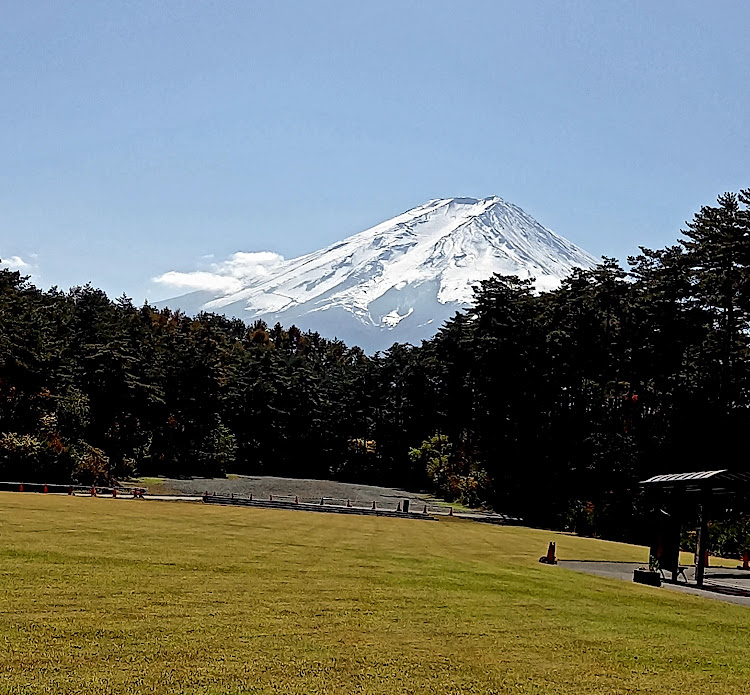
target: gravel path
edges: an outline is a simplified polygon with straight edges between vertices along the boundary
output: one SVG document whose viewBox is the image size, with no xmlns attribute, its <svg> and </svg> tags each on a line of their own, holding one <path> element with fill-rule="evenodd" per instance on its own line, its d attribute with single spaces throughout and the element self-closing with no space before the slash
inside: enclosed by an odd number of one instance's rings
<svg viewBox="0 0 750 695">
<path fill-rule="evenodd" d="M 231 494 L 246 496 L 252 494 L 257 498 L 268 498 L 271 494 L 275 498 L 293 500 L 296 495 L 300 502 L 319 503 L 322 496 L 328 503 L 345 505 L 348 499 L 355 506 L 370 506 L 374 500 L 379 508 L 396 508 L 398 502 L 408 499 L 414 511 L 426 504 L 430 506 L 444 506 L 445 503 L 425 494 L 409 492 L 401 489 L 322 480 L 284 478 L 269 476 L 231 476 L 227 478 L 212 478 L 180 479 L 160 478 L 160 485 L 156 486 L 148 485 L 150 493 L 152 489 L 155 495 L 163 491 L 183 495 L 203 495 L 206 491 L 220 495 Z"/>
</svg>

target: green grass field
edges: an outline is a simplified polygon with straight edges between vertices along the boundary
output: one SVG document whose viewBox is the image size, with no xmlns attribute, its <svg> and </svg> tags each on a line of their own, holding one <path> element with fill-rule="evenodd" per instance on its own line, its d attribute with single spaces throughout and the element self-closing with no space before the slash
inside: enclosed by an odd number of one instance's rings
<svg viewBox="0 0 750 695">
<path fill-rule="evenodd" d="M 549 540 L 556 540 L 561 558 L 645 560 L 644 549 L 541 531 L 449 520 L 431 522 L 183 504 L 0 493 L 0 693 L 609 693 L 745 693 L 750 685 L 750 609 L 671 591 L 593 577 L 538 564 Z"/>
</svg>

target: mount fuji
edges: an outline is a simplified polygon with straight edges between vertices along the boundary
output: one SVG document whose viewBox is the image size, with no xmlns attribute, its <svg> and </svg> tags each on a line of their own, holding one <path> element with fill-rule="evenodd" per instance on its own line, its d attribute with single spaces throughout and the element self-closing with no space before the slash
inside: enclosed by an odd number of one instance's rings
<svg viewBox="0 0 750 695">
<path fill-rule="evenodd" d="M 248 321 L 262 319 L 268 324 L 296 325 L 371 351 L 385 349 L 395 342 L 415 342 L 431 337 L 445 320 L 472 301 L 472 286 L 496 273 L 534 279 L 534 286 L 539 292 L 556 288 L 574 267 L 592 268 L 598 262 L 591 255 L 535 221 L 520 208 L 495 196 L 482 199 L 454 198 L 432 200 L 373 227 L 320 250 L 288 260 L 270 252 L 236 254 L 222 264 L 214 264 L 210 272 L 168 273 L 155 280 L 169 286 L 202 288 L 156 304 L 192 314 L 201 311 L 221 313 Z"/>
</svg>

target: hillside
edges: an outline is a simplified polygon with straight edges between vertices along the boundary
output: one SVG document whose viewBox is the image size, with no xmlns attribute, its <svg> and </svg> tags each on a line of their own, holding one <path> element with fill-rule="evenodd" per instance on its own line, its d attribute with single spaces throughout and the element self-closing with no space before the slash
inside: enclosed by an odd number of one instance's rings
<svg viewBox="0 0 750 695">
<path fill-rule="evenodd" d="M 294 325 L 361 346 L 369 352 L 389 347 L 393 342 L 417 343 L 432 336 L 445 320 L 472 301 L 474 285 L 496 273 L 533 279 L 537 290 L 553 290 L 574 267 L 592 268 L 596 262 L 592 256 L 540 224 L 516 206 L 495 196 L 483 199 L 455 198 L 433 200 L 323 249 L 287 261 L 272 253 L 240 254 L 213 269 L 213 281 L 201 274 L 200 283 L 222 289 L 197 291 L 157 303 L 192 314 L 201 311 L 216 312 L 250 321 L 261 319 L 268 324 Z M 190 274 L 171 272 L 160 279 L 168 284 L 190 283 Z"/>
</svg>

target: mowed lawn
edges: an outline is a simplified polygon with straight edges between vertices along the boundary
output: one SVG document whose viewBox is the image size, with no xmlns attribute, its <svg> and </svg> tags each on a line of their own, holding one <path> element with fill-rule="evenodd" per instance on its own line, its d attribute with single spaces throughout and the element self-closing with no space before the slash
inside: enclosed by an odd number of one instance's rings
<svg viewBox="0 0 750 695">
<path fill-rule="evenodd" d="M 185 504 L 0 493 L 0 693 L 527 693 L 746 693 L 750 684 L 750 609 L 684 594 L 579 574 L 536 562 L 553 538 L 563 559 L 644 560 L 644 549 L 530 529 L 492 526 L 454 520 L 431 522 Z"/>
</svg>

